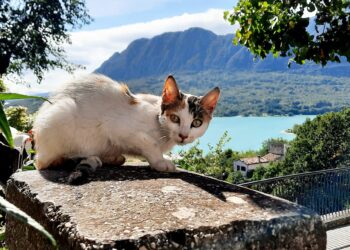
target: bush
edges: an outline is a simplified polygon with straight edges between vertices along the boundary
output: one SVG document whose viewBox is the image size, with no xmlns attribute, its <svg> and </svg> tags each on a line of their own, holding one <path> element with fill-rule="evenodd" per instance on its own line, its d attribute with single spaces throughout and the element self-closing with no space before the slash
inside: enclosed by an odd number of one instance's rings
<svg viewBox="0 0 350 250">
<path fill-rule="evenodd" d="M 284 161 L 282 163 L 281 170 L 284 174 L 288 174 L 334 168 L 344 166 L 348 166 L 350 163 L 350 109 L 348 108 L 338 112 L 332 112 L 318 116 L 312 120 L 308 120 L 303 124 L 294 128 L 293 130 L 297 137 L 291 142 Z"/>
<path fill-rule="evenodd" d="M 33 124 L 33 116 L 28 114 L 27 112 L 27 108 L 26 107 L 18 106 L 9 106 L 5 111 L 8 121 L 10 126 L 15 128 L 20 131 L 25 132 L 27 132 L 32 128 Z"/>
<path fill-rule="evenodd" d="M 230 149 L 224 149 L 225 145 L 230 139 L 226 131 L 215 146 L 209 145 L 209 152 L 205 155 L 199 147 L 199 140 L 190 149 L 186 151 L 182 150 L 179 154 L 181 158 L 175 161 L 181 168 L 210 176 L 219 179 L 227 181 L 231 183 L 240 183 L 244 181 L 244 177 L 238 172 L 233 172 L 233 162 L 241 157 L 241 154 Z"/>
</svg>

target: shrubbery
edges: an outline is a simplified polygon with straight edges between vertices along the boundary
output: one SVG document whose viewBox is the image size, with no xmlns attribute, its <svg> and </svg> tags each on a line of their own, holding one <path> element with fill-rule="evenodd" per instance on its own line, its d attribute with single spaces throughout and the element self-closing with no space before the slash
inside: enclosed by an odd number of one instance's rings
<svg viewBox="0 0 350 250">
<path fill-rule="evenodd" d="M 267 166 L 258 168 L 253 172 L 252 180 L 257 180 L 292 174 L 349 166 L 350 162 L 350 108 L 346 108 L 339 112 L 332 112 L 318 116 L 312 120 L 309 119 L 301 125 L 294 126 L 292 130 L 296 135 L 295 139 L 291 141 L 284 160 L 272 163 Z"/>
<path fill-rule="evenodd" d="M 182 168 L 204 174 L 233 183 L 240 183 L 244 181 L 257 180 L 296 173 L 307 172 L 340 167 L 349 166 L 350 162 L 350 107 L 338 112 L 332 112 L 318 116 L 312 120 L 308 119 L 304 124 L 296 126 L 291 130 L 296 134 L 295 139 L 291 141 L 284 159 L 280 161 L 273 162 L 266 166 L 257 168 L 249 179 L 242 176 L 239 172 L 233 171 L 233 162 L 241 158 L 257 155 L 263 155 L 267 153 L 269 144 L 274 143 L 288 143 L 282 139 L 270 139 L 263 142 L 262 147 L 259 151 L 237 152 L 230 149 L 224 149 L 224 145 L 230 140 L 226 132 L 221 138 L 218 143 L 214 146 L 209 145 L 209 153 L 205 155 L 199 147 L 199 141 L 187 151 L 180 151 L 181 159 L 176 161 Z"/>
<path fill-rule="evenodd" d="M 10 126 L 16 128 L 18 131 L 27 132 L 32 128 L 33 124 L 33 116 L 32 114 L 28 114 L 27 109 L 26 107 L 18 106 L 11 106 L 7 108 L 6 107 L 5 113 L 7 117 Z"/>
<path fill-rule="evenodd" d="M 242 158 L 254 156 L 260 152 L 251 151 L 241 152 L 234 151 L 230 149 L 224 149 L 225 145 L 230 139 L 226 131 L 215 146 L 209 144 L 209 152 L 206 154 L 204 154 L 203 150 L 199 148 L 199 141 L 193 146 L 188 150 L 184 150 L 179 152 L 180 159 L 176 160 L 176 162 L 181 168 L 210 176 L 219 179 L 224 180 L 236 184 L 241 183 L 248 180 L 243 177 L 241 173 L 233 170 L 233 162 Z"/>
</svg>

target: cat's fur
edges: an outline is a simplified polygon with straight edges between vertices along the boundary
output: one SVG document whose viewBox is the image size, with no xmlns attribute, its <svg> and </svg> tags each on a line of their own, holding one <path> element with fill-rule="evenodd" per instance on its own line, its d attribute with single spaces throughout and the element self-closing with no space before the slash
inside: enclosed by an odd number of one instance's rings
<svg viewBox="0 0 350 250">
<path fill-rule="evenodd" d="M 68 84 L 51 99 L 52 104 L 47 102 L 40 108 L 34 124 L 34 132 L 37 157 L 36 162 L 37 168 L 41 170 L 59 164 L 65 159 L 78 158 L 83 158 L 79 165 L 82 169 L 86 164 L 93 168 L 100 167 L 102 163 L 122 165 L 126 159 L 122 155 L 133 155 L 146 157 L 151 167 L 159 171 L 172 171 L 176 169 L 172 162 L 163 158 L 163 153 L 169 151 L 175 144 L 184 144 L 192 142 L 197 138 L 203 135 L 209 124 L 220 93 L 219 89 L 215 88 L 202 98 L 182 93 L 178 89 L 175 79 L 171 75 L 166 79 L 162 96 L 140 94 L 136 95 L 132 94 L 127 87 L 101 75 L 93 74 Z M 199 125 L 201 120 L 202 124 L 198 128 L 192 125 Z"/>
</svg>

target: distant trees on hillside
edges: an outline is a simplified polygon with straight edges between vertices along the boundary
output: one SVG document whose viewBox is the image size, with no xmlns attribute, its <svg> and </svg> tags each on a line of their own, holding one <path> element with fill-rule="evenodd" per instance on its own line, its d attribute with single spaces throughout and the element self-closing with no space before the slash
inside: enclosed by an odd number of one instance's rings
<svg viewBox="0 0 350 250">
<path fill-rule="evenodd" d="M 234 41 L 235 44 L 240 44 L 248 47 L 251 52 L 257 56 L 264 58 L 271 52 L 275 56 L 289 57 L 298 64 L 302 64 L 307 60 L 324 65 L 328 62 L 340 62 L 340 57 L 345 57 L 350 63 L 350 1 L 339 0 L 283 1 L 277 0 L 265 1 L 239 0 L 237 5 L 231 12 L 226 11 L 224 16 L 232 25 L 239 24 Z"/>
</svg>

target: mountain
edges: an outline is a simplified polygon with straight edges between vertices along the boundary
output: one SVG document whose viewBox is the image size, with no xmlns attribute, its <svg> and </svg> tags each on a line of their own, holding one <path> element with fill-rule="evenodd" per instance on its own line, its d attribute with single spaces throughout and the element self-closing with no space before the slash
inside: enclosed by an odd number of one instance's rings
<svg viewBox="0 0 350 250">
<path fill-rule="evenodd" d="M 290 68 L 287 67 L 288 59 L 269 56 L 264 60 L 255 60 L 249 51 L 244 47 L 232 45 L 233 35 L 217 35 L 210 31 L 198 28 L 192 28 L 182 32 L 168 32 L 150 39 L 138 39 L 131 43 L 123 52 L 114 54 L 95 71 L 104 74 L 118 81 L 125 81 L 134 93 L 144 92 L 160 95 L 163 87 L 165 77 L 169 74 L 174 75 L 182 91 L 197 95 L 203 95 L 207 91 L 215 86 L 219 86 L 222 94 L 215 114 L 219 116 L 250 115 L 256 116 L 267 115 L 319 114 L 331 111 L 335 111 L 350 106 L 350 63 L 330 63 L 324 68 L 309 62 L 304 65 L 294 65 Z M 13 101 L 7 105 L 22 105 L 27 106 L 30 112 L 35 112 L 41 102 L 29 100 Z"/>
<path fill-rule="evenodd" d="M 328 75 L 333 76 L 343 76 L 350 77 L 350 64 L 346 63 L 330 63 L 326 68 L 310 63 L 303 65 L 292 65 L 291 69 L 287 68 L 288 58 L 276 58 L 269 56 L 263 60 L 255 60 L 247 48 L 240 46 L 234 46 L 232 43 L 233 35 L 217 35 L 210 31 L 199 28 L 191 28 L 182 32 L 171 32 L 165 33 L 150 39 L 139 39 L 134 41 L 121 53 L 117 52 L 114 54 L 99 67 L 95 72 L 104 74 L 116 80 L 127 80 L 145 77 L 163 75 L 180 72 L 198 72 L 210 70 L 221 70 L 229 72 L 239 71 L 262 72 L 278 72 Z"/>
</svg>

